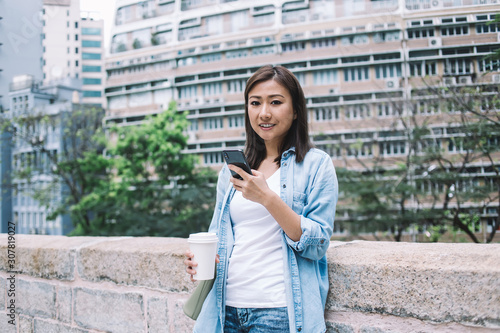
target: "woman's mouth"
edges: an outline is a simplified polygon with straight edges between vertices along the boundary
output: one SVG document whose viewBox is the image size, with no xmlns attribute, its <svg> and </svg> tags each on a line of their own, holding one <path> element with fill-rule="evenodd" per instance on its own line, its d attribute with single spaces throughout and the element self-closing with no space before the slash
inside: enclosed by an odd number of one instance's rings
<svg viewBox="0 0 500 333">
<path fill-rule="evenodd" d="M 265 130 L 268 130 L 275 126 L 275 124 L 259 124 L 259 127 Z"/>
</svg>

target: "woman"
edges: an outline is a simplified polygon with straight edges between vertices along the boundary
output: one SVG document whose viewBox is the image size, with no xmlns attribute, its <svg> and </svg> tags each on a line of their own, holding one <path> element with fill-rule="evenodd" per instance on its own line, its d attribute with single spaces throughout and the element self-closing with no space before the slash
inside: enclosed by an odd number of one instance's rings
<svg viewBox="0 0 500 333">
<path fill-rule="evenodd" d="M 328 277 L 326 253 L 332 233 L 336 202 L 338 197 L 338 185 L 333 163 L 326 153 L 314 148 L 309 140 L 306 103 L 302 89 L 296 77 L 284 67 L 268 65 L 261 68 L 248 80 L 245 92 L 245 122 L 247 138 L 245 154 L 252 169 L 252 176 L 234 165 L 224 166 L 219 175 L 216 206 L 209 230 L 218 234 L 217 276 L 214 286 L 206 299 L 195 326 L 194 332 L 304 332 L 308 333 L 325 332 L 324 310 L 329 283 Z M 187 273 L 196 274 L 196 262 L 192 260 L 193 254 L 188 250 L 185 262 Z M 242 181 L 231 176 L 229 168 L 243 177 Z"/>
</svg>

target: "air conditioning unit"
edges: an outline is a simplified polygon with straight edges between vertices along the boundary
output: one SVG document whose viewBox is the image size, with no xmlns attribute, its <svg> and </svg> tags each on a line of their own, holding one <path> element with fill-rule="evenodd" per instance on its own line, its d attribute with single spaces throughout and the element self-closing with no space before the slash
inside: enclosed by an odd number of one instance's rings
<svg viewBox="0 0 500 333">
<path fill-rule="evenodd" d="M 500 74 L 494 74 L 490 77 L 492 77 L 492 82 L 495 83 L 500 83 Z"/>
<path fill-rule="evenodd" d="M 456 78 L 454 77 L 447 77 L 443 79 L 443 80 L 444 85 L 448 85 L 446 86 L 452 85 L 456 85 Z"/>
<path fill-rule="evenodd" d="M 438 0 L 432 0 L 431 4 L 432 8 L 441 8 L 442 6 L 442 1 Z"/>
<path fill-rule="evenodd" d="M 399 88 L 399 79 L 390 79 L 385 81 L 385 87 L 389 89 L 392 89 Z"/>
<path fill-rule="evenodd" d="M 428 42 L 428 46 L 431 47 L 438 47 L 442 46 L 442 42 L 441 38 L 437 37 L 431 37 L 433 38 L 429 38 Z"/>
<path fill-rule="evenodd" d="M 460 76 L 458 80 L 459 84 L 464 84 L 464 85 L 468 84 L 472 84 L 472 80 L 471 76 Z"/>
</svg>

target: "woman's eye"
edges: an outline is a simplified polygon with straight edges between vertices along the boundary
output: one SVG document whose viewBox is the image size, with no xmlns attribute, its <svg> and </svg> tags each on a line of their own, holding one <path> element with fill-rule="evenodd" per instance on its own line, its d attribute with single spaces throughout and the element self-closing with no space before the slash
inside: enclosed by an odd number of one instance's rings
<svg viewBox="0 0 500 333">
<path fill-rule="evenodd" d="M 253 101 L 249 103 L 253 106 L 257 106 L 261 104 L 257 101 Z"/>
<path fill-rule="evenodd" d="M 271 104 L 276 105 L 282 104 L 282 102 L 278 100 L 275 100 L 271 102 Z"/>
</svg>

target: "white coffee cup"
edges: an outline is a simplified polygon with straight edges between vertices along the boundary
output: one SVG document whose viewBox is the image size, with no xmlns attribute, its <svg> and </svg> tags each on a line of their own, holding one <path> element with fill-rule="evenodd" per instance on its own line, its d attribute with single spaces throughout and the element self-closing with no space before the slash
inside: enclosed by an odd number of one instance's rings
<svg viewBox="0 0 500 333">
<path fill-rule="evenodd" d="M 191 259 L 199 264 L 194 268 L 197 273 L 192 277 L 196 280 L 208 280 L 214 278 L 215 268 L 215 262 L 217 247 L 217 243 L 218 239 L 216 233 L 200 232 L 201 233 L 190 234 L 188 241 L 191 251 L 195 256 Z"/>
</svg>

